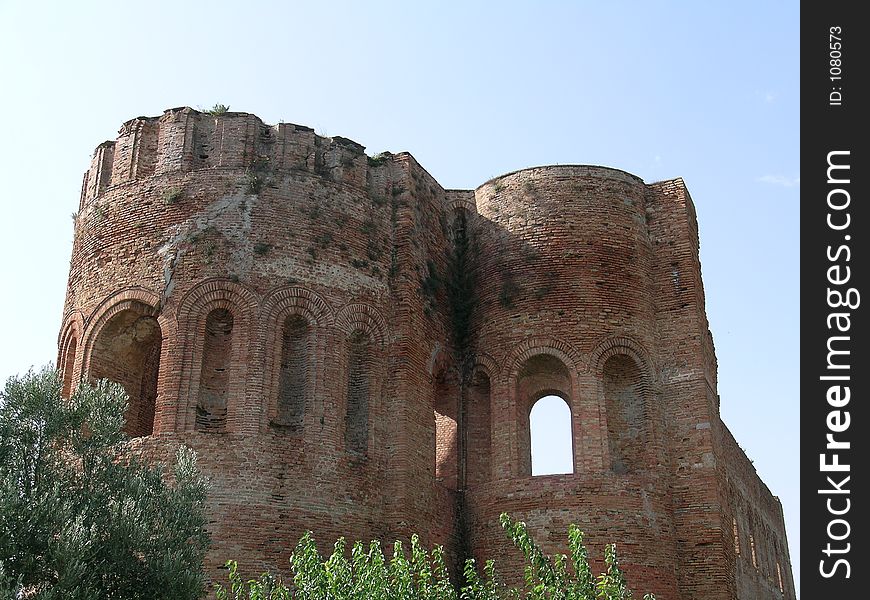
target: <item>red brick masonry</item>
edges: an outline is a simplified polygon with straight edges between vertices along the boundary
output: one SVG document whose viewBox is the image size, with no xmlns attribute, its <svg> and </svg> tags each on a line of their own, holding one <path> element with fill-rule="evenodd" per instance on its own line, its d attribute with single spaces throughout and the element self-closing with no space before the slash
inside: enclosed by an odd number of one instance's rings
<svg viewBox="0 0 870 600">
<path fill-rule="evenodd" d="M 181 442 L 194 448 L 212 484 L 209 505 L 213 545 L 206 563 L 217 579 L 224 561 L 236 558 L 246 573 L 288 570 L 288 556 L 303 530 L 312 529 L 325 550 L 337 536 L 390 541 L 418 532 L 427 544 L 444 543 L 453 559 L 494 557 L 507 580 L 521 578 L 520 558 L 497 525 L 502 510 L 526 521 L 547 551 L 564 550 L 566 527 L 574 521 L 585 530 L 593 557 L 600 559 L 604 543 L 615 541 L 631 586 L 665 600 L 795 598 L 782 509 L 720 419 L 713 343 L 706 320 L 694 207 L 682 179 L 647 184 L 629 173 L 597 166 L 550 166 L 522 170 L 490 180 L 474 190 L 445 190 L 407 153 L 368 158 L 359 144 L 293 124 L 266 125 L 249 113 L 206 114 L 181 108 L 125 122 L 116 140 L 99 145 L 83 183 L 58 355 L 68 393 L 81 378 L 107 377 L 123 384 L 131 397 L 127 427 L 141 453 L 167 461 Z M 560 394 L 572 411 L 574 474 L 531 477 L 529 411 L 546 394 Z"/>
</svg>

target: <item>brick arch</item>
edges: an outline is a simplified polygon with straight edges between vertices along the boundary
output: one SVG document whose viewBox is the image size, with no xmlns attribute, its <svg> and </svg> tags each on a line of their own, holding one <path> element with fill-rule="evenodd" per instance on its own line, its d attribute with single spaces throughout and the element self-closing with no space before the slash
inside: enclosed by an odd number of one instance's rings
<svg viewBox="0 0 870 600">
<path fill-rule="evenodd" d="M 462 209 L 468 211 L 470 215 L 477 215 L 477 208 L 472 195 L 454 198 L 447 204 L 447 208 L 450 214 L 454 214 L 458 210 Z"/>
<path fill-rule="evenodd" d="M 472 373 L 481 370 L 489 377 L 493 382 L 500 372 L 500 366 L 493 357 L 486 353 L 482 352 L 477 352 L 474 357 L 474 363 Z"/>
<path fill-rule="evenodd" d="M 577 370 L 585 370 L 585 366 L 576 350 L 563 341 L 540 337 L 532 337 L 519 344 L 512 354 L 508 379 L 513 399 L 513 415 L 516 441 L 515 472 L 521 476 L 532 476 L 531 451 L 532 444 L 530 416 L 532 407 L 543 397 L 551 394 L 559 396 L 566 404 L 570 413 L 571 435 L 572 445 L 576 446 L 577 431 L 573 423 L 578 412 L 580 399 L 577 394 Z M 531 371 L 522 371 L 527 365 L 531 367 Z M 572 451 L 572 464 L 576 466 Z"/>
<path fill-rule="evenodd" d="M 258 339 L 262 342 L 263 385 L 264 417 L 261 426 L 277 425 L 280 432 L 301 432 L 304 427 L 305 413 L 310 413 L 315 401 L 319 384 L 318 374 L 321 370 L 316 367 L 325 359 L 324 347 L 326 343 L 324 332 L 334 325 L 335 317 L 333 310 L 326 300 L 312 290 L 300 287 L 291 286 L 273 290 L 261 303 Z M 288 371 L 282 375 L 282 363 L 285 351 L 284 327 L 286 320 L 295 315 L 300 316 L 308 327 L 304 342 L 306 356 L 295 357 L 304 362 L 299 367 L 305 374 L 299 393 L 302 401 L 298 423 L 287 424 L 279 418 L 279 405 L 282 389 L 286 391 L 293 378 Z"/>
<path fill-rule="evenodd" d="M 514 381 L 523 365 L 528 359 L 541 354 L 551 355 L 561 361 L 572 376 L 577 372 L 585 369 L 585 364 L 580 355 L 571 345 L 566 342 L 552 338 L 535 336 L 528 338 L 516 346 L 502 363 L 506 365 L 510 365 L 510 369 L 506 371 L 509 381 Z"/>
<path fill-rule="evenodd" d="M 182 345 L 181 397 L 188 402 L 178 410 L 176 427 L 178 431 L 195 430 L 197 408 L 203 388 L 203 369 L 207 319 L 215 311 L 226 311 L 233 317 L 227 356 L 222 358 L 226 364 L 226 421 L 222 430 L 230 434 L 258 428 L 260 407 L 248 401 L 250 382 L 257 378 L 250 372 L 259 370 L 259 365 L 251 364 L 253 331 L 259 305 L 259 298 L 256 293 L 245 286 L 227 279 L 214 278 L 202 281 L 190 290 L 182 299 L 176 316 Z"/>
<path fill-rule="evenodd" d="M 335 321 L 335 313 L 326 300 L 315 292 L 306 288 L 293 286 L 276 289 L 269 293 L 262 302 L 261 316 L 264 323 L 272 323 L 279 322 L 291 314 L 297 314 L 305 318 L 314 327 L 332 327 Z"/>
<path fill-rule="evenodd" d="M 618 474 L 645 468 L 654 458 L 653 443 L 657 437 L 652 376 L 652 371 L 647 353 L 639 343 L 629 337 L 611 337 L 598 344 L 592 354 L 590 364 L 594 365 L 594 373 L 599 383 L 599 404 L 603 409 L 609 449 L 610 470 Z M 614 365 L 615 371 L 608 373 L 606 368 L 612 359 L 618 359 Z M 621 359 L 627 359 L 627 363 L 619 364 Z M 636 368 L 636 376 L 632 372 L 632 368 Z"/>
<path fill-rule="evenodd" d="M 466 445 L 465 456 L 466 464 L 465 483 L 467 487 L 473 489 L 493 479 L 493 461 L 493 415 L 495 411 L 493 404 L 493 387 L 500 368 L 497 362 L 487 353 L 477 353 L 475 357 L 470 380 L 466 383 L 465 402 L 465 427 Z"/>
<path fill-rule="evenodd" d="M 85 327 L 85 318 L 83 313 L 78 310 L 73 310 L 67 313 L 66 313 L 62 321 L 58 337 L 58 345 L 59 347 L 63 346 L 68 337 L 70 331 L 74 329 L 77 334 L 81 336 Z"/>
<path fill-rule="evenodd" d="M 344 306 L 336 315 L 335 326 L 341 337 L 340 350 L 343 378 L 343 442 L 345 451 L 358 457 L 365 457 L 370 447 L 378 441 L 373 438 L 374 429 L 371 416 L 383 410 L 381 404 L 385 379 L 386 359 L 384 350 L 387 330 L 386 322 L 376 308 L 367 304 L 355 303 Z"/>
<path fill-rule="evenodd" d="M 600 375 L 607 360 L 616 355 L 622 354 L 631 357 L 636 363 L 642 374 L 645 384 L 649 387 L 654 381 L 654 372 L 649 354 L 641 344 L 631 338 L 624 336 L 606 338 L 596 346 L 590 354 L 589 363 L 595 373 Z"/>
<path fill-rule="evenodd" d="M 58 339 L 58 356 L 56 367 L 61 374 L 63 383 L 62 396 L 67 398 L 74 392 L 81 368 L 81 361 L 82 335 L 84 328 L 84 315 L 79 311 L 71 311 L 64 316 Z"/>
<path fill-rule="evenodd" d="M 81 374 L 88 373 L 90 369 L 90 360 L 94 342 L 102 329 L 109 320 L 120 312 L 131 308 L 138 303 L 151 309 L 152 315 L 158 320 L 158 324 L 164 329 L 164 319 L 159 315 L 160 297 L 157 293 L 142 287 L 131 287 L 119 291 L 107 297 L 94 309 L 84 325 L 82 349 L 83 347 Z"/>
<path fill-rule="evenodd" d="M 356 331 L 360 331 L 370 336 L 382 349 L 386 342 L 387 325 L 385 320 L 377 308 L 367 304 L 359 303 L 345 305 L 335 316 L 335 327 L 348 338 Z"/>
<path fill-rule="evenodd" d="M 103 300 L 93 312 L 87 324 L 82 345 L 82 366 L 79 373 L 95 379 L 107 378 L 123 386 L 129 398 L 124 431 L 132 437 L 153 435 L 154 430 L 160 372 L 159 365 L 165 334 L 166 321 L 160 314 L 159 295 L 145 288 L 134 287 L 119 291 Z"/>
<path fill-rule="evenodd" d="M 186 322 L 200 314 L 204 308 L 218 305 L 222 308 L 233 306 L 242 311 L 249 311 L 252 316 L 256 311 L 259 304 L 259 298 L 257 294 L 246 286 L 227 279 L 217 278 L 204 280 L 196 285 L 184 295 L 180 302 L 176 317 L 179 323 Z M 209 311 L 215 309 L 210 307 Z"/>
</svg>

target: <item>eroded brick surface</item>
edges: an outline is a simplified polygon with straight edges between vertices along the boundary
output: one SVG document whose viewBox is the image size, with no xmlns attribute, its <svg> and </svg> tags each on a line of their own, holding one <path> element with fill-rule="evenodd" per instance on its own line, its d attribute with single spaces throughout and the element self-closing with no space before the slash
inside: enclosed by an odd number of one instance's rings
<svg viewBox="0 0 870 600">
<path fill-rule="evenodd" d="M 218 580 L 225 560 L 237 559 L 245 575 L 267 570 L 286 573 L 291 550 L 305 529 L 313 530 L 325 551 L 338 536 L 389 541 L 419 532 L 425 544 L 442 543 L 453 559 L 494 557 L 509 583 L 521 579 L 521 561 L 497 525 L 503 510 L 526 522 L 547 551 L 564 551 L 568 523 L 582 526 L 596 561 L 607 542 L 615 541 L 632 587 L 669 599 L 795 598 L 781 506 L 761 481 L 719 417 L 715 356 L 706 318 L 693 204 L 681 179 L 648 184 L 620 170 L 586 166 L 540 167 L 506 174 L 471 190 L 445 190 L 407 153 L 368 158 L 361 145 L 341 137 L 325 138 L 298 124 L 266 125 L 249 113 L 205 114 L 182 108 L 124 123 L 116 140 L 99 145 L 83 181 L 59 351 L 66 394 L 83 378 L 107 377 L 123 384 L 132 398 L 127 421 L 136 448 L 149 459 L 168 461 L 180 443 L 193 447 L 213 486 L 208 500 L 212 546 L 206 568 Z M 574 474 L 531 477 L 529 410 L 546 394 L 559 394 L 571 409 Z"/>
</svg>

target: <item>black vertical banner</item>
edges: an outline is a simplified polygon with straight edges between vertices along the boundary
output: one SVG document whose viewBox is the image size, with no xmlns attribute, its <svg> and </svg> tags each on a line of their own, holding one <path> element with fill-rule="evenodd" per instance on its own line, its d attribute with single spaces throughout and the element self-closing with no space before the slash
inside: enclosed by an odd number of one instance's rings
<svg viewBox="0 0 870 600">
<path fill-rule="evenodd" d="M 867 465 L 870 454 L 870 425 L 867 407 L 870 402 L 870 361 L 867 356 L 870 291 L 867 287 L 869 264 L 866 239 L 870 236 L 870 214 L 867 182 L 870 177 L 867 149 L 870 132 L 867 87 L 868 82 L 867 39 L 870 35 L 870 24 L 858 14 L 861 3 L 831 2 L 803 3 L 801 13 L 801 487 L 801 593 L 803 598 L 865 598 L 870 581 L 869 536 L 866 526 L 870 480 Z"/>
</svg>

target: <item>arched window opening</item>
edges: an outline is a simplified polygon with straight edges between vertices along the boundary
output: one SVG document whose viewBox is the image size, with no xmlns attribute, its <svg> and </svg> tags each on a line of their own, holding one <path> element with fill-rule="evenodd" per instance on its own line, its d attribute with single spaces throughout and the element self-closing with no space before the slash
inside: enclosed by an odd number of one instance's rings
<svg viewBox="0 0 870 600">
<path fill-rule="evenodd" d="M 471 383 L 467 390 L 467 415 L 468 415 L 466 452 L 467 456 L 467 485 L 472 488 L 476 485 L 490 481 L 491 477 L 491 384 L 490 379 L 483 371 L 478 371 L 474 375 Z"/>
<path fill-rule="evenodd" d="M 306 399 L 311 366 L 310 329 L 304 318 L 298 315 L 291 315 L 285 320 L 283 328 L 279 386 L 277 409 L 273 424 L 294 431 L 301 431 L 303 427 Z"/>
<path fill-rule="evenodd" d="M 129 397 L 124 430 L 131 437 L 152 435 L 153 430 L 162 335 L 158 322 L 152 315 L 153 308 L 134 301 L 130 307 L 115 314 L 100 331 L 95 341 L 90 359 L 89 377 L 94 380 L 105 378 L 118 383 L 124 388 Z M 67 390 L 67 373 L 72 374 L 69 351 L 64 376 L 64 389 Z"/>
<path fill-rule="evenodd" d="M 449 489 L 457 489 L 459 480 L 459 467 L 458 390 L 456 385 L 448 380 L 443 373 L 436 381 L 434 406 L 436 443 L 435 456 L 435 473 L 436 479 Z"/>
<path fill-rule="evenodd" d="M 199 397 L 196 409 L 195 426 L 196 430 L 207 432 L 226 432 L 227 406 L 232 350 L 232 343 L 234 319 L 232 314 L 227 309 L 217 309 L 210 312 L 206 318 L 202 365 L 200 377 Z"/>
<path fill-rule="evenodd" d="M 347 408 L 345 424 L 345 446 L 348 451 L 356 454 L 365 455 L 368 449 L 368 434 L 369 402 L 371 379 L 371 352 L 369 336 L 363 332 L 357 331 L 351 335 L 348 345 L 348 367 Z"/>
<path fill-rule="evenodd" d="M 552 354 L 543 353 L 531 357 L 524 362 L 518 373 L 516 385 L 517 394 L 516 415 L 518 423 L 517 431 L 518 457 L 517 474 L 528 476 L 539 473 L 533 469 L 532 448 L 531 413 L 533 406 L 543 398 L 549 396 L 555 396 L 568 412 L 567 418 L 558 419 L 560 431 L 568 430 L 568 446 L 567 459 L 562 458 L 555 472 L 573 473 L 573 454 L 571 450 L 573 433 L 570 412 L 566 399 L 571 397 L 572 384 L 569 370 L 561 360 Z M 546 438 L 551 434 L 546 433 L 534 436 L 536 440 Z M 541 406 L 547 406 L 551 401 L 547 401 Z"/>
<path fill-rule="evenodd" d="M 67 347 L 63 365 L 63 372 L 62 397 L 68 399 L 72 391 L 73 372 L 74 368 L 77 348 L 77 340 L 75 335 L 71 336 Z"/>
<path fill-rule="evenodd" d="M 642 466 L 645 453 L 646 439 L 646 414 L 642 386 L 642 375 L 635 361 L 626 355 L 616 355 L 607 360 L 604 366 L 603 375 L 610 457 L 612 471 L 619 474 L 631 472 Z"/>
<path fill-rule="evenodd" d="M 529 418 L 530 423 L 532 475 L 565 474 L 573 473 L 573 447 L 570 408 L 564 399 L 554 395 L 548 395 L 538 400 L 532 407 Z"/>
</svg>

